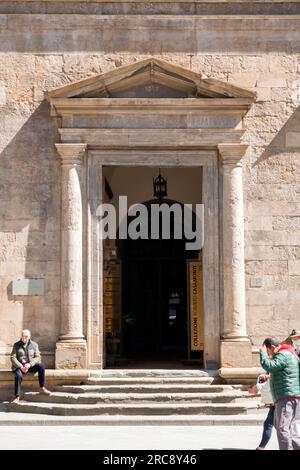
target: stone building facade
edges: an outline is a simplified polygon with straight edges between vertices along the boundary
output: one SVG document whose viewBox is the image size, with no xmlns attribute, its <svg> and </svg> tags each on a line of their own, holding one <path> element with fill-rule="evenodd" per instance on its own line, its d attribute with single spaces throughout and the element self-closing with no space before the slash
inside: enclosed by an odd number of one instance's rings
<svg viewBox="0 0 300 470">
<path fill-rule="evenodd" d="M 250 368 L 257 365 L 257 349 L 266 335 L 286 337 L 293 328 L 300 329 L 300 113 L 300 1 L 153 1 L 136 0 L 105 2 L 101 1 L 0 1 L 0 146 L 0 368 L 8 369 L 11 346 L 25 327 L 30 328 L 42 351 L 44 360 L 49 368 L 106 368 L 104 271 L 106 251 L 99 239 L 97 205 L 106 198 L 105 180 L 116 194 L 126 176 L 131 187 L 147 174 L 134 175 L 138 168 L 170 171 L 168 180 L 171 184 L 173 170 L 182 171 L 181 194 L 175 184 L 172 200 L 182 199 L 193 184 L 195 200 L 205 205 L 205 240 L 202 254 L 203 298 L 203 357 L 205 367 Z M 152 198 L 141 192 L 137 202 Z"/>
</svg>

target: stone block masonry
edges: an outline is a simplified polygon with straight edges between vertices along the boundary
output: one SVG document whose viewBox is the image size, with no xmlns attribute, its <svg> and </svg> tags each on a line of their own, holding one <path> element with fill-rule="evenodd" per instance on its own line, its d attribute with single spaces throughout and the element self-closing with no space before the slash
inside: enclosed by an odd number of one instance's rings
<svg viewBox="0 0 300 470">
<path fill-rule="evenodd" d="M 252 7 L 245 2 L 150 2 L 79 2 L 39 1 L 33 2 L 1 2 L 0 9 L 0 261 L 0 308 L 1 336 L 0 367 L 6 367 L 11 344 L 16 340 L 23 326 L 29 327 L 49 359 L 49 365 L 54 367 L 54 348 L 60 333 L 61 223 L 61 165 L 54 146 L 58 139 L 57 129 L 50 115 L 49 105 L 44 99 L 44 91 L 99 74 L 152 56 L 189 69 L 208 78 L 214 78 L 257 92 L 257 100 L 242 122 L 246 130 L 243 139 L 251 148 L 242 160 L 244 197 L 246 302 L 247 333 L 256 347 L 264 337 L 272 333 L 285 338 L 292 328 L 300 329 L 300 318 L 294 313 L 300 310 L 299 284 L 300 268 L 300 141 L 299 134 L 300 112 L 300 21 L 299 2 L 258 2 Z M 14 278 L 31 277 L 45 277 L 46 295 L 40 298 L 13 298 L 9 289 Z M 263 280 L 260 286 L 251 285 L 252 276 Z"/>
</svg>

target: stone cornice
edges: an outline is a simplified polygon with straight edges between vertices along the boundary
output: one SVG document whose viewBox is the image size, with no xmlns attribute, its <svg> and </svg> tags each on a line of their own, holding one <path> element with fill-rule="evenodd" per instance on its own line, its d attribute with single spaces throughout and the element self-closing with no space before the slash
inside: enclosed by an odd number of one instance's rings
<svg viewBox="0 0 300 470">
<path fill-rule="evenodd" d="M 157 14 L 164 15 L 217 15 L 227 17 L 231 15 L 248 16 L 269 16 L 274 13 L 281 16 L 286 15 L 292 16 L 300 13 L 300 4 L 299 0 L 257 0 L 253 1 L 239 0 L 154 0 L 150 2 L 147 0 L 113 0 L 109 2 L 105 0 L 66 0 L 64 3 L 59 0 L 36 0 L 14 1 L 12 6 L 10 0 L 0 0 L 0 13 L 5 14 L 21 14 L 25 15 L 38 14 L 55 14 L 106 15 L 145 15 Z"/>
<path fill-rule="evenodd" d="M 93 114 L 102 114 L 121 113 L 123 114 L 135 112 L 148 114 L 153 113 L 168 114 L 177 113 L 206 113 L 217 114 L 219 113 L 245 115 L 254 101 L 250 98 L 198 99 L 200 98 L 172 99 L 146 99 L 110 98 L 55 98 L 51 100 L 51 116 Z"/>
<path fill-rule="evenodd" d="M 209 22 L 213 23 L 214 28 L 231 31 L 233 27 L 238 30 L 252 31 L 253 32 L 257 30 L 265 31 L 266 26 L 269 30 L 278 31 L 298 31 L 299 27 L 300 15 L 217 15 L 171 15 L 173 14 L 163 15 L 156 14 L 148 15 L 85 15 L 64 13 L 62 14 L 0 14 L 0 29 L 30 28 L 32 30 L 38 29 L 49 30 L 74 30 L 75 27 L 93 30 L 106 30 L 111 29 L 112 25 L 116 29 L 122 30 L 135 28 L 138 24 L 139 30 L 152 30 L 164 28 L 170 30 L 174 28 L 182 30 L 183 29 L 204 26 Z"/>
<path fill-rule="evenodd" d="M 245 130 L 243 129 L 232 130 L 226 129 L 208 129 L 204 130 L 194 129 L 99 129 L 61 128 L 59 130 L 61 137 L 61 141 L 65 143 L 69 142 L 88 143 L 89 148 L 161 148 L 204 148 L 216 148 L 220 142 L 238 143 Z"/>
<path fill-rule="evenodd" d="M 153 36 L 151 54 L 178 54 L 178 44 L 180 44 L 180 54 L 197 55 L 201 50 L 201 54 L 223 54 L 245 54 L 268 53 L 272 51 L 297 54 L 300 48 L 298 38 L 300 27 L 300 15 L 173 15 L 165 14 L 115 15 L 63 14 L 0 14 L 0 50 L 7 53 L 7 48 L 14 53 L 59 54 L 84 52 L 100 54 L 123 54 L 127 51 L 132 51 L 133 55 L 143 55 L 149 51 L 149 38 Z M 166 34 L 169 39 L 166 44 Z"/>
</svg>

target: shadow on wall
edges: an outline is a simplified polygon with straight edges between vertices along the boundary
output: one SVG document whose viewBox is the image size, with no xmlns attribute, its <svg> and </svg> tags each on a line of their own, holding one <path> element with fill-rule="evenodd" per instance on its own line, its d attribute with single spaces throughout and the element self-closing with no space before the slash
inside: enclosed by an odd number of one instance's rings
<svg viewBox="0 0 300 470">
<path fill-rule="evenodd" d="M 298 107 L 285 123 L 281 129 L 277 132 L 278 125 L 275 118 L 275 127 L 273 127 L 271 116 L 268 129 L 275 133 L 275 137 L 252 165 L 254 182 L 257 188 L 264 188 L 260 185 L 265 185 L 264 191 L 259 190 L 256 195 L 258 200 L 274 201 L 290 203 L 299 201 L 300 186 L 299 188 L 300 176 L 300 107 Z M 268 212 L 264 215 L 296 216 L 300 216 L 299 211 L 286 207 L 280 211 L 278 206 L 278 214 L 274 206 L 272 215 Z M 266 140 L 266 132 L 255 132 L 253 144 L 256 145 L 256 140 Z M 272 184 L 272 194 L 266 190 Z M 272 230 L 276 230 L 275 226 Z"/>
<path fill-rule="evenodd" d="M 288 159 L 295 164 L 294 170 L 297 165 L 299 169 L 300 140 L 300 108 L 299 106 L 286 122 L 282 128 L 277 133 L 276 129 L 272 130 L 272 118 L 270 118 L 270 128 L 275 134 L 274 138 L 267 147 L 260 157 L 254 162 L 253 167 L 260 165 L 271 157 L 276 156 L 276 165 L 280 165 L 280 161 L 277 156 L 281 155 L 282 164 L 286 165 Z M 295 181 L 299 183 L 299 172 L 298 177 Z M 297 159 L 295 159 L 295 154 L 297 154 Z"/>
<path fill-rule="evenodd" d="M 300 255 L 299 239 L 300 227 L 300 107 L 298 107 L 277 133 L 271 142 L 252 165 L 252 178 L 249 184 L 250 189 L 248 205 L 251 225 L 248 233 L 249 239 L 248 248 L 248 260 L 246 254 L 246 266 L 248 278 L 257 278 L 261 282 L 260 286 L 250 286 L 248 291 L 249 299 L 248 308 L 253 309 L 253 318 L 256 311 L 261 317 L 261 322 L 253 329 L 251 334 L 256 338 L 256 347 L 261 344 L 266 336 L 270 334 L 283 339 L 288 336 L 293 328 L 298 329 L 300 325 L 299 311 L 300 307 L 299 285 L 300 279 L 299 263 Z M 272 118 L 266 117 L 266 126 L 271 130 L 277 126 L 281 116 Z M 261 135 L 258 131 L 258 141 L 267 134 Z M 255 142 L 255 133 L 252 140 Z"/>
<path fill-rule="evenodd" d="M 43 361 L 49 368 L 54 366 L 54 349 L 59 326 L 60 294 L 60 164 L 55 151 L 54 143 L 58 141 L 56 126 L 51 117 L 48 103 L 44 100 L 12 139 L 0 155 L 0 198 L 2 202 L 0 217 L 2 244 L 0 251 L 0 259 L 3 269 L 1 276 L 1 302 L 4 306 L 0 313 L 1 329 L 1 342 L 6 352 L 6 357 L 1 359 L 0 368 L 10 367 L 9 354 L 13 343 L 18 340 L 22 329 L 27 328 L 31 330 L 33 340 L 38 342 L 43 355 Z M 44 296 L 12 295 L 12 284 L 14 280 L 27 278 L 44 278 Z M 10 119 L 7 132 L 13 132 L 14 123 Z"/>
</svg>

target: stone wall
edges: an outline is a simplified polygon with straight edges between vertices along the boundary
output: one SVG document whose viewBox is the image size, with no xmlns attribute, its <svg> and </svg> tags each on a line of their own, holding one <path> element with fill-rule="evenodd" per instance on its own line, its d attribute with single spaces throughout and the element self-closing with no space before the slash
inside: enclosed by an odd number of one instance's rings
<svg viewBox="0 0 300 470">
<path fill-rule="evenodd" d="M 245 6 L 244 2 L 236 2 L 235 16 L 195 16 L 201 5 L 213 14 L 223 7 L 223 15 L 230 14 L 233 2 L 173 2 L 174 16 L 160 15 L 163 3 L 152 2 L 147 15 L 140 8 L 145 8 L 145 2 L 45 2 L 26 2 L 1 2 L 0 15 L 0 202 L 0 369 L 9 366 L 7 353 L 23 327 L 29 327 L 40 345 L 48 366 L 54 365 L 53 350 L 59 331 L 60 291 L 60 164 L 54 148 L 57 141 L 56 126 L 44 97 L 44 91 L 152 56 L 189 68 L 207 77 L 220 79 L 257 92 L 258 99 L 244 120 L 244 125 L 247 129 L 244 140 L 252 146 L 244 161 L 246 272 L 248 333 L 256 346 L 269 334 L 285 337 L 292 328 L 300 329 L 300 136 L 299 131 L 300 113 L 298 109 L 300 102 L 300 17 L 289 14 L 297 12 L 299 2 L 282 2 L 282 16 L 257 16 L 260 2 L 255 2 L 257 10 L 250 12 L 253 16 L 240 16 L 236 14 Z M 11 281 L 25 277 L 45 277 L 45 296 L 12 297 Z M 269 2 L 268 14 L 281 12 L 276 7 Z M 99 15 L 100 9 L 110 5 L 107 15 Z M 133 13 L 123 17 L 124 8 Z M 171 2 L 164 2 L 164 8 L 170 9 Z"/>
<path fill-rule="evenodd" d="M 211 0 L 153 0 L 150 2 L 147 0 L 115 0 L 111 1 L 103 0 L 67 0 L 67 4 L 59 0 L 33 0 L 13 1 L 1 0 L 0 13 L 6 13 L 59 14 L 64 13 L 79 14 L 84 15 L 88 14 L 107 15 L 134 15 L 138 14 L 145 15 L 156 15 L 160 14 L 179 15 L 252 15 L 259 14 L 263 15 L 282 14 L 300 14 L 300 6 L 298 0 L 251 0 Z"/>
</svg>

